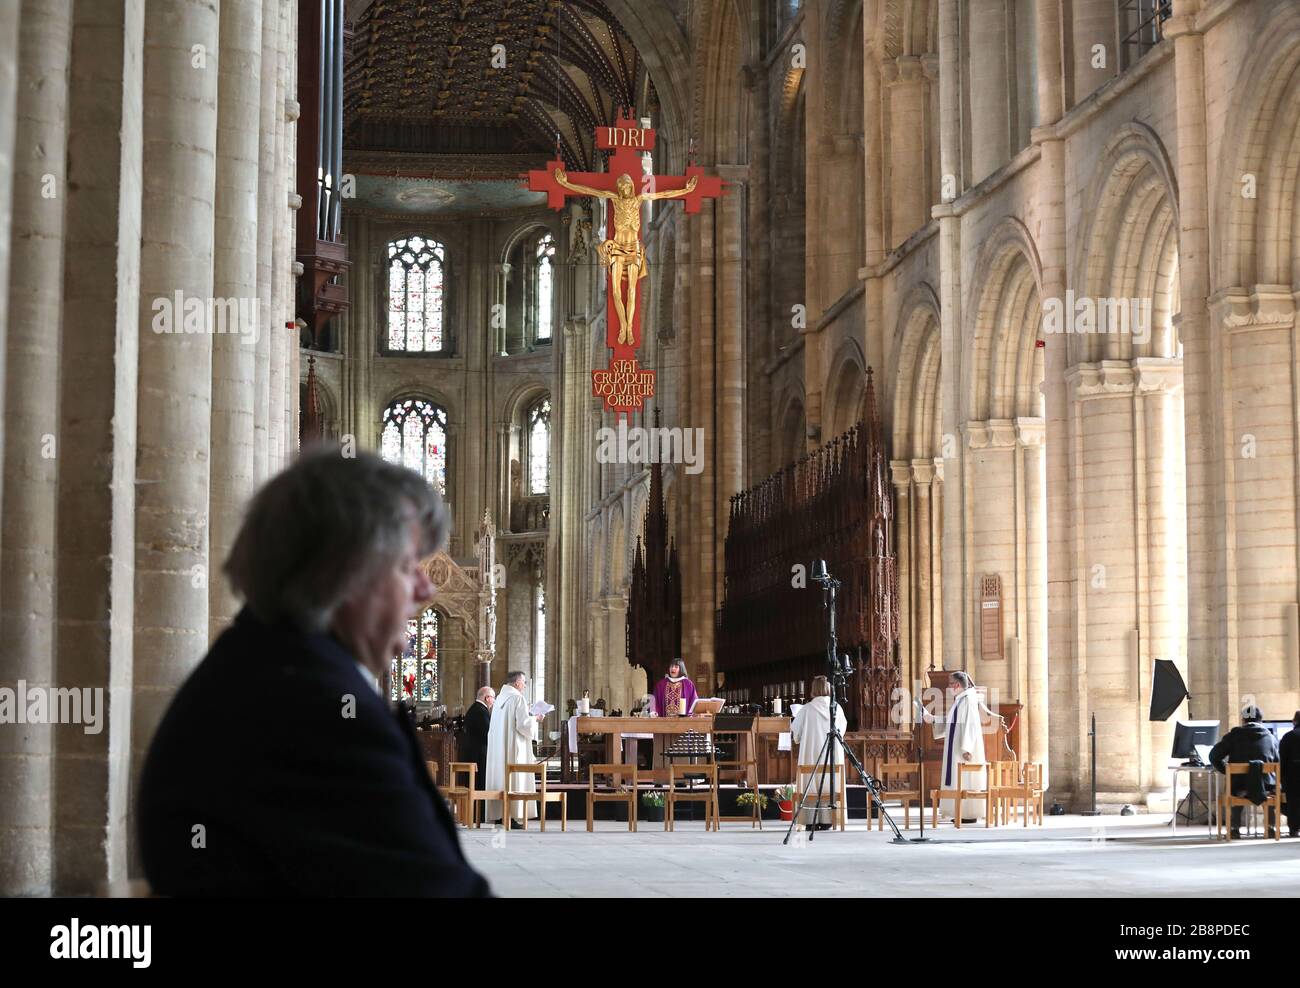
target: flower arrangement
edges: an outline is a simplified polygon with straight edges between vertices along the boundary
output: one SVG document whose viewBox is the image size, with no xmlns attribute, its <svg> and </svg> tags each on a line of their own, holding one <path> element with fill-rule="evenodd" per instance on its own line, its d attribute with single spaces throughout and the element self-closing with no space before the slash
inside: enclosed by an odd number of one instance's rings
<svg viewBox="0 0 1300 988">
<path fill-rule="evenodd" d="M 753 791 L 747 791 L 739 793 L 736 801 L 738 807 L 743 808 L 752 807 L 757 798 L 760 812 L 766 810 L 768 803 L 768 797 L 761 793 L 757 793 Z"/>
<path fill-rule="evenodd" d="M 785 802 L 792 802 L 795 794 L 795 787 L 791 784 L 787 784 L 777 788 L 773 795 L 778 803 Z"/>
<path fill-rule="evenodd" d="M 659 791 L 645 792 L 641 797 L 641 801 L 642 805 L 652 808 L 663 808 L 665 800 L 664 793 Z"/>
</svg>

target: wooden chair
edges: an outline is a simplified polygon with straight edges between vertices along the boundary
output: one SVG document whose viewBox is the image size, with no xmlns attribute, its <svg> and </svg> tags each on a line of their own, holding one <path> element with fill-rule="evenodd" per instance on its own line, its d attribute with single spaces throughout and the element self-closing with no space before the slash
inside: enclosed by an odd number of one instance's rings
<svg viewBox="0 0 1300 988">
<path fill-rule="evenodd" d="M 751 793 L 754 797 L 749 814 L 724 817 L 719 816 L 718 822 L 750 822 L 752 830 L 755 826 L 762 830 L 762 820 L 759 796 L 761 791 L 758 782 L 758 771 L 756 758 L 752 757 L 715 761 L 719 785 L 731 781 L 744 784 L 738 787 L 738 791 Z M 752 733 L 749 752 L 756 750 Z M 730 776 L 737 777 L 730 780 Z"/>
<path fill-rule="evenodd" d="M 438 785 L 439 765 L 438 761 L 428 760 L 426 763 L 426 767 L 429 773 L 431 780 L 436 787 Z"/>
<path fill-rule="evenodd" d="M 706 830 L 719 830 L 718 815 L 717 765 L 711 763 L 678 765 L 674 763 L 669 766 L 665 805 L 665 831 L 674 831 L 675 803 L 696 801 L 705 803 Z M 704 776 L 707 784 L 704 788 L 693 787 L 691 777 Z"/>
<path fill-rule="evenodd" d="M 797 768 L 796 789 L 793 802 L 796 810 L 811 777 L 811 786 L 808 790 L 809 798 L 815 801 L 805 805 L 805 810 L 813 807 L 815 820 L 821 818 L 819 810 L 827 805 L 821 801 L 829 798 L 833 811 L 833 824 L 842 831 L 846 830 L 847 810 L 847 765 L 835 765 L 835 782 L 838 790 L 838 794 L 825 792 L 830 782 L 828 773 L 818 765 L 799 764 Z M 817 776 L 826 776 L 824 779 Z M 819 799 L 819 786 L 821 790 Z"/>
<path fill-rule="evenodd" d="M 562 806 L 562 831 L 567 831 L 567 792 L 549 792 L 547 788 L 547 763 L 542 762 L 522 764 L 507 763 L 507 787 L 504 812 L 505 820 L 513 819 L 511 811 L 514 803 L 538 802 L 540 829 L 545 833 L 546 825 L 546 807 L 548 803 L 557 802 Z M 537 791 L 533 792 L 515 792 L 510 788 L 510 781 L 515 773 L 522 774 L 530 774 L 538 779 Z M 527 829 L 528 819 L 525 805 L 523 817 L 523 829 Z"/>
<path fill-rule="evenodd" d="M 1230 842 L 1232 838 L 1231 809 L 1235 806 L 1264 808 L 1265 814 L 1265 834 L 1271 817 L 1275 840 L 1281 840 L 1282 794 L 1280 762 L 1268 762 L 1263 764 L 1263 772 L 1274 776 L 1275 788 L 1263 804 L 1255 804 L 1244 796 L 1236 796 L 1232 794 L 1233 775 L 1244 775 L 1249 772 L 1250 764 L 1226 762 L 1225 767 L 1225 776 L 1221 783 L 1217 827 L 1217 834 L 1226 834 L 1226 839 Z"/>
<path fill-rule="evenodd" d="M 954 826 L 960 830 L 963 801 L 974 798 L 983 799 L 986 804 L 986 827 L 990 825 L 991 804 L 990 791 L 987 787 L 978 787 L 966 784 L 966 775 L 975 773 L 988 768 L 988 763 L 983 762 L 961 763 L 957 766 L 957 784 L 955 789 L 931 789 L 932 826 L 937 827 L 939 801 L 943 799 L 953 799 L 955 812 L 954 819 Z"/>
<path fill-rule="evenodd" d="M 750 759 L 716 762 L 720 785 L 728 780 L 723 778 L 723 773 L 736 774 L 740 777 L 734 781 L 747 783 L 738 787 L 737 793 L 750 793 L 754 796 L 749 814 L 730 816 L 719 816 L 718 822 L 750 822 L 752 831 L 756 825 L 758 829 L 763 829 L 760 801 L 761 787 L 756 784 L 757 776 L 757 761 Z"/>
<path fill-rule="evenodd" d="M 464 826 L 469 826 L 472 821 L 473 802 L 472 797 L 475 791 L 475 780 L 477 772 L 477 764 L 473 762 L 450 762 L 449 766 L 450 774 L 450 785 L 441 791 L 454 808 L 457 821 Z M 463 775 L 468 777 L 465 785 L 459 785 L 459 778 Z"/>
<path fill-rule="evenodd" d="M 638 770 L 636 764 L 594 764 L 589 767 L 589 787 L 587 803 L 587 832 L 594 832 L 594 807 L 597 802 L 622 802 L 627 806 L 629 832 L 637 832 Z M 598 779 L 608 778 L 608 782 L 598 786 Z"/>
<path fill-rule="evenodd" d="M 1014 822 L 1016 803 L 1020 802 L 1025 828 L 1029 825 L 1031 814 L 1036 825 L 1042 825 L 1044 813 L 1044 793 L 1043 778 L 1044 772 L 1042 763 L 1027 762 L 1020 766 L 1020 774 L 1013 794 L 1008 794 L 1007 800 L 1011 810 L 1011 821 Z"/>
<path fill-rule="evenodd" d="M 472 792 L 469 799 L 472 811 L 474 827 L 480 828 L 486 815 L 486 801 L 505 802 L 505 789 L 481 789 L 475 788 Z"/>
<path fill-rule="evenodd" d="M 918 808 L 918 814 L 923 813 L 924 769 L 922 762 L 883 762 L 877 764 L 876 771 L 872 774 L 886 786 L 882 794 L 888 798 L 901 800 L 903 806 L 905 819 L 905 829 L 910 829 L 910 806 L 914 801 Z M 889 779 L 898 777 L 908 779 L 915 777 L 915 788 L 893 787 Z M 883 830 L 883 814 L 877 814 L 878 830 Z"/>
<path fill-rule="evenodd" d="M 1000 761 L 990 761 L 987 783 L 988 796 L 987 801 L 986 827 L 991 817 L 992 826 L 999 826 L 1009 821 L 1008 807 L 1021 794 L 1020 777 L 1020 767 L 1017 762 L 1008 760 Z"/>
</svg>

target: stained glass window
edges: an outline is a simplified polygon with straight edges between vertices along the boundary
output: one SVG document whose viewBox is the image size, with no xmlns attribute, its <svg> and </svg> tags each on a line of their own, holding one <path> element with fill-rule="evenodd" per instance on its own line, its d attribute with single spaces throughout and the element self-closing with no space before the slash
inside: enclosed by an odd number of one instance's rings
<svg viewBox="0 0 1300 988">
<path fill-rule="evenodd" d="M 409 619 L 407 627 L 407 646 L 401 655 L 393 657 L 390 673 L 390 694 L 393 701 L 403 698 L 411 702 L 420 701 L 437 702 L 440 698 L 440 684 L 438 666 L 439 634 L 439 613 L 430 606 L 417 618 Z"/>
<path fill-rule="evenodd" d="M 528 450 L 530 483 L 529 494 L 547 494 L 549 487 L 549 454 L 550 400 L 548 396 L 530 408 L 528 419 Z"/>
<path fill-rule="evenodd" d="M 444 306 L 444 274 L 445 248 L 441 243 L 418 236 L 391 242 L 388 246 L 388 350 L 393 351 L 416 352 L 437 352 L 443 350 Z"/>
<path fill-rule="evenodd" d="M 536 250 L 536 305 L 536 337 L 538 341 L 548 341 L 552 338 L 555 242 L 551 234 L 547 233 L 538 242 Z"/>
<path fill-rule="evenodd" d="M 410 398 L 394 402 L 384 413 L 381 429 L 381 456 L 390 462 L 403 464 L 421 474 L 442 494 L 446 495 L 446 450 L 447 420 L 445 408 L 420 399 Z"/>
</svg>

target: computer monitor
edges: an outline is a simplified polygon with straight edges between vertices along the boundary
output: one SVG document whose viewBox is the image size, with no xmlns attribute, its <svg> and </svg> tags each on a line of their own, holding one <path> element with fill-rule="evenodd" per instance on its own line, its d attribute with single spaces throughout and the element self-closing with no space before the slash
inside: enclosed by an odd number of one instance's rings
<svg viewBox="0 0 1300 988">
<path fill-rule="evenodd" d="M 1199 763 L 1201 759 L 1196 750 L 1197 746 L 1212 746 L 1217 742 L 1220 724 L 1219 720 L 1197 720 L 1193 721 L 1178 721 L 1176 724 L 1171 757 L 1176 758 L 1193 760 Z"/>
<path fill-rule="evenodd" d="M 1279 742 L 1284 735 L 1293 729 L 1293 722 L 1290 720 L 1279 720 L 1277 721 L 1264 721 L 1264 726 L 1271 731 Z"/>
</svg>

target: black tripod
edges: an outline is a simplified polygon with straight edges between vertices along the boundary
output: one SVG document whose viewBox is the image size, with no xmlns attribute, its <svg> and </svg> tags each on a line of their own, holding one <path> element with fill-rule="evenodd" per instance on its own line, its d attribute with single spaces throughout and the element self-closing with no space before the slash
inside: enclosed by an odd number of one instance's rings
<svg viewBox="0 0 1300 988">
<path fill-rule="evenodd" d="M 884 807 L 877 781 L 864 768 L 856 756 L 846 744 L 834 721 L 842 690 L 846 685 L 851 669 L 847 655 L 841 660 L 838 651 L 836 617 L 836 593 L 841 581 L 829 576 L 824 560 L 815 560 L 812 567 L 812 580 L 821 584 L 823 591 L 823 608 L 829 611 L 827 655 L 830 721 L 829 730 L 816 763 L 817 767 L 809 779 L 795 809 L 782 845 L 789 843 L 812 788 L 814 779 L 818 780 L 817 802 L 820 806 L 823 789 L 829 779 L 832 822 L 835 815 L 836 792 L 835 783 L 836 745 L 853 766 L 883 819 L 888 822 L 895 836 L 894 843 L 908 843 Z M 808 840 L 814 839 L 816 829 L 811 827 Z M 847 817 L 847 805 L 840 807 Z M 820 811 L 816 815 L 820 823 Z"/>
</svg>

